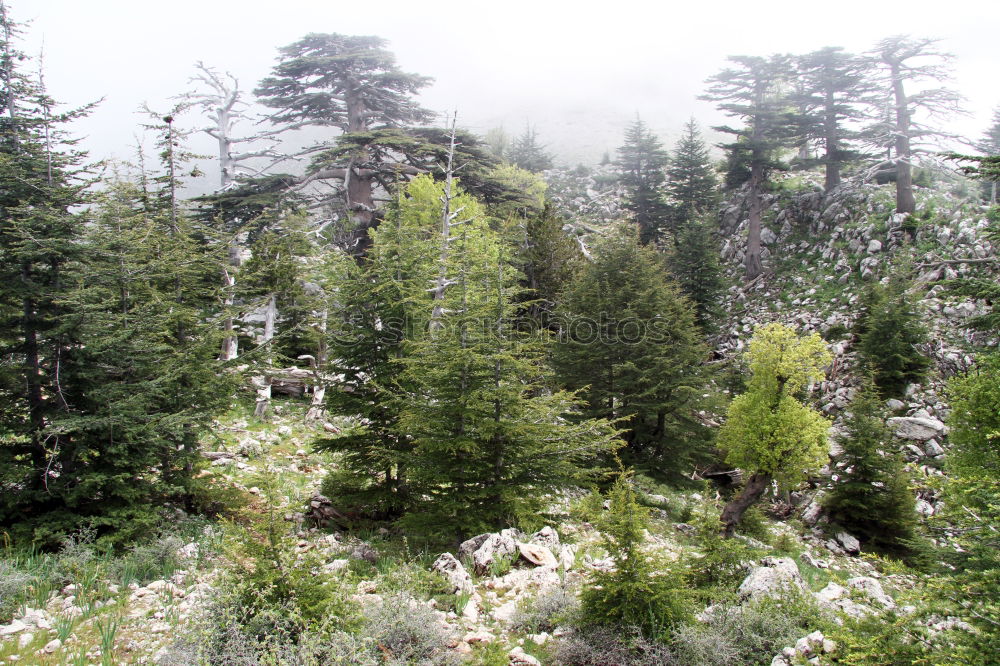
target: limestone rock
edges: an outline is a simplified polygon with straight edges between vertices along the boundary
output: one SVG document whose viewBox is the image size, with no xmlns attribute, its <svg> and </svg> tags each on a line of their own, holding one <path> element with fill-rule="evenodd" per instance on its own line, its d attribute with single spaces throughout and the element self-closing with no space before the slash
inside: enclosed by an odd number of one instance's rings
<svg viewBox="0 0 1000 666">
<path fill-rule="evenodd" d="M 554 568 L 558 567 L 559 562 L 548 547 L 529 543 L 518 543 L 517 546 L 522 558 L 534 565 Z"/>
<path fill-rule="evenodd" d="M 529 543 L 547 547 L 552 550 L 556 550 L 560 544 L 559 536 L 556 530 L 550 526 L 546 526 L 532 535 L 529 540 Z"/>
<path fill-rule="evenodd" d="M 938 419 L 917 417 L 894 417 L 888 419 L 887 423 L 899 438 L 920 441 L 926 441 L 948 434 L 948 427 Z"/>
<path fill-rule="evenodd" d="M 849 588 L 858 590 L 862 592 L 870 599 L 889 609 L 895 608 L 896 605 L 892 597 L 885 593 L 880 582 L 873 578 L 865 576 L 850 578 L 847 582 Z"/>
<path fill-rule="evenodd" d="M 20 632 L 26 629 L 27 625 L 23 622 L 19 620 L 13 620 L 10 624 L 0 627 L 0 636 L 9 636 Z"/>
<path fill-rule="evenodd" d="M 778 593 L 790 587 L 805 591 L 806 587 L 795 562 L 790 558 L 777 558 L 769 557 L 762 560 L 762 566 L 754 568 L 741 584 L 738 590 L 739 596 L 752 600 Z"/>
<path fill-rule="evenodd" d="M 515 647 L 508 653 L 509 663 L 510 666 L 541 666 L 541 662 L 536 658 L 524 652 L 523 647 Z"/>
<path fill-rule="evenodd" d="M 485 533 L 471 538 L 463 542 L 459 547 L 459 558 L 471 558 L 474 552 L 490 537 L 490 533 Z"/>
<path fill-rule="evenodd" d="M 50 641 L 44 646 L 43 651 L 48 654 L 54 653 L 62 647 L 62 641 L 58 638 Z"/>
<path fill-rule="evenodd" d="M 466 592 L 471 593 L 473 589 L 472 579 L 461 562 L 450 553 L 442 553 L 433 563 L 431 569 L 442 573 L 453 587 L 453 592 Z"/>
<path fill-rule="evenodd" d="M 511 536 L 498 534 L 490 534 L 475 551 L 472 556 L 475 571 L 480 575 L 487 573 L 492 563 L 499 558 L 512 555 L 518 552 L 517 544 Z"/>
<path fill-rule="evenodd" d="M 846 532 L 841 532 L 836 535 L 836 540 L 843 550 L 849 554 L 857 554 L 860 552 L 861 546 L 857 538 Z"/>
</svg>

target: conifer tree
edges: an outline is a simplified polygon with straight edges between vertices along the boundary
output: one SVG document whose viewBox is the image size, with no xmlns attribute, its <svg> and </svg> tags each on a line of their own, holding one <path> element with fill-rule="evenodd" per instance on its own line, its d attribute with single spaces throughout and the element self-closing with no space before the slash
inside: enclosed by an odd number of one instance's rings
<svg viewBox="0 0 1000 666">
<path fill-rule="evenodd" d="M 542 509 L 544 494 L 582 480 L 598 454 L 615 446 L 615 431 L 607 422 L 597 419 L 566 420 L 579 407 L 573 393 L 543 391 L 546 374 L 539 345 L 515 329 L 517 279 L 501 242 L 473 201 L 460 206 L 462 195 L 455 184 L 434 185 L 446 212 L 437 207 L 441 234 L 436 241 L 441 253 L 432 265 L 437 274 L 427 334 L 410 344 L 404 380 L 414 387 L 405 397 L 399 434 L 411 437 L 414 445 L 410 477 L 417 502 L 408 522 L 451 526 L 459 536 L 513 522 L 516 518 Z"/>
<path fill-rule="evenodd" d="M 505 156 L 509 161 L 520 168 L 536 173 L 552 168 L 553 162 L 551 155 L 546 152 L 544 145 L 539 142 L 536 130 L 528 124 L 522 134 L 515 138 Z"/>
<path fill-rule="evenodd" d="M 926 151 L 927 142 L 946 135 L 933 121 L 934 117 L 945 118 L 958 112 L 960 96 L 951 89 L 943 87 L 913 90 L 914 85 L 925 81 L 944 82 L 949 76 L 949 63 L 954 57 L 937 49 L 938 40 L 897 35 L 880 41 L 869 55 L 878 64 L 880 72 L 879 81 L 891 113 L 890 121 L 879 140 L 883 144 L 891 142 L 893 160 L 896 166 L 896 212 L 913 214 L 917 208 L 913 190 L 912 169 L 915 156 Z"/>
<path fill-rule="evenodd" d="M 725 453 L 725 460 L 750 475 L 739 495 L 726 505 L 720 518 L 723 536 L 732 536 L 745 511 L 764 494 L 774 480 L 784 485 L 801 481 L 808 473 L 819 468 L 827 459 L 826 441 L 829 423 L 822 415 L 799 401 L 797 397 L 809 384 L 824 377 L 823 369 L 832 359 L 818 333 L 801 338 L 790 328 L 776 323 L 766 325 L 755 331 L 747 353 L 751 375 L 746 392 L 736 397 L 728 409 L 727 418 L 718 435 L 718 445 Z"/>
<path fill-rule="evenodd" d="M 925 374 L 931 362 L 917 347 L 927 341 L 927 330 L 911 296 L 907 292 L 907 284 L 900 276 L 893 276 L 886 285 L 874 284 L 863 294 L 862 313 L 856 325 L 859 338 L 858 349 L 862 366 L 873 375 L 876 387 L 886 397 L 901 397 L 907 385 L 919 381 Z"/>
<path fill-rule="evenodd" d="M 665 191 L 671 208 L 671 232 L 680 235 L 685 226 L 700 217 L 707 217 L 719 203 L 718 179 L 710 159 L 707 147 L 701 137 L 696 121 L 692 117 L 685 125 L 683 133 L 674 150 L 667 171 L 667 180 Z M 680 240 L 676 239 L 676 246 L 682 247 Z"/>
<path fill-rule="evenodd" d="M 618 157 L 615 163 L 621 173 L 620 180 L 626 191 L 625 207 L 631 213 L 639 231 L 639 239 L 642 244 L 655 243 L 666 229 L 669 211 L 664 198 L 665 169 L 668 163 L 668 155 L 662 144 L 639 117 L 626 128 L 624 142 L 618 150 Z"/>
<path fill-rule="evenodd" d="M 317 448 L 339 452 L 342 456 L 337 469 L 329 474 L 324 489 L 328 495 L 340 497 L 353 506 L 365 507 L 375 518 L 398 518 L 410 507 L 408 474 L 413 462 L 413 441 L 399 425 L 406 396 L 414 390 L 411 382 L 404 376 L 406 368 L 402 361 L 410 353 L 410 346 L 426 332 L 432 298 L 426 287 L 433 281 L 437 248 L 435 244 L 439 189 L 427 177 L 414 179 L 400 195 L 381 226 L 372 232 L 371 250 L 364 260 L 344 266 L 329 330 L 331 372 L 341 375 L 341 389 L 331 394 L 329 402 L 337 413 L 359 416 L 363 425 L 317 443 Z M 475 201 L 462 199 L 459 203 L 476 206 Z"/>
<path fill-rule="evenodd" d="M 794 98 L 802 114 L 800 118 L 802 137 L 805 141 L 816 141 L 822 146 L 822 155 L 816 159 L 805 160 L 803 166 L 823 165 L 825 173 L 824 191 L 829 192 L 840 183 L 842 166 L 865 156 L 851 145 L 864 137 L 866 133 L 851 129 L 849 125 L 867 118 L 863 105 L 872 102 L 873 87 L 869 76 L 871 65 L 869 60 L 846 53 L 839 47 L 828 47 L 797 58 L 798 81 L 802 84 Z"/>
<path fill-rule="evenodd" d="M 704 381 L 698 369 L 707 351 L 700 341 L 692 306 L 668 277 L 662 261 L 653 248 L 640 246 L 635 230 L 621 224 L 593 246 L 593 261 L 587 264 L 566 291 L 557 312 L 561 328 L 552 356 L 561 384 L 580 393 L 587 403 L 584 416 L 618 421 L 624 429 L 630 455 L 659 474 L 675 474 L 703 451 L 704 429 L 692 418 Z"/>
<path fill-rule="evenodd" d="M 719 262 L 719 253 L 713 235 L 712 225 L 695 219 L 688 222 L 677 235 L 677 244 L 666 256 L 671 275 L 681 289 L 694 305 L 696 321 L 704 332 L 712 332 L 714 328 L 714 321 L 720 312 L 720 298 L 725 288 L 725 284 Z"/>
<path fill-rule="evenodd" d="M 1000 107 L 994 111 L 992 124 L 987 130 L 979 144 L 978 148 L 985 156 L 996 158 L 1000 157 Z M 998 202 L 997 194 L 998 184 L 997 176 L 986 179 L 986 200 L 992 205 L 996 205 Z"/>
<path fill-rule="evenodd" d="M 627 476 L 623 471 L 618 477 L 609 494 L 609 510 L 600 517 L 598 525 L 603 537 L 604 544 L 615 564 L 612 571 L 597 570 L 581 596 L 584 620 L 594 624 L 608 624 L 623 629 L 637 628 L 645 635 L 658 638 L 666 638 L 672 628 L 691 618 L 691 592 L 684 587 L 684 575 L 678 570 L 663 571 L 665 563 L 656 561 L 644 548 L 645 534 L 649 526 L 649 510 L 640 504 Z"/>
<path fill-rule="evenodd" d="M 578 245 L 563 229 L 564 220 L 554 209 L 551 203 L 547 202 L 541 212 L 524 219 L 522 237 L 516 240 L 518 246 L 516 264 L 523 276 L 522 284 L 525 289 L 521 297 L 529 302 L 528 313 L 540 326 L 547 327 L 560 297 L 582 265 L 583 257 Z"/>
<path fill-rule="evenodd" d="M 845 433 L 838 438 L 842 451 L 836 461 L 840 472 L 832 490 L 825 498 L 825 505 L 832 520 L 860 538 L 863 544 L 874 549 L 895 554 L 905 554 L 912 545 L 917 521 L 914 498 L 909 488 L 909 479 L 890 430 L 885 422 L 887 415 L 871 378 L 865 377 L 854 398 L 844 422 Z"/>
<path fill-rule="evenodd" d="M 762 271 L 760 242 L 762 197 L 769 171 L 782 167 L 779 151 L 788 146 L 797 129 L 794 115 L 789 110 L 784 86 L 790 74 L 790 60 L 787 56 L 775 55 L 770 57 L 734 56 L 728 57 L 737 67 L 724 70 L 709 79 L 710 86 L 701 99 L 719 102 L 718 108 L 727 114 L 743 121 L 744 127 L 717 126 L 713 129 L 735 136 L 735 142 L 722 146 L 730 151 L 730 160 L 733 165 L 745 165 L 749 186 L 749 208 L 746 262 L 746 278 L 748 282 L 756 278 Z"/>
</svg>

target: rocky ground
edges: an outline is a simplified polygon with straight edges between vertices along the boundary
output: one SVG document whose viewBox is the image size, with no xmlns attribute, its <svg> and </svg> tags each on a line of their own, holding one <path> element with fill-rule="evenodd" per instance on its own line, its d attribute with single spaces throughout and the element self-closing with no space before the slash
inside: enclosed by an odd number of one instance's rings
<svg viewBox="0 0 1000 666">
<path fill-rule="evenodd" d="M 280 402 L 271 424 L 254 424 L 240 408 L 220 420 L 202 447 L 213 479 L 244 498 L 246 508 L 239 519 L 252 528 L 277 519 L 292 534 L 290 558 L 320 563 L 316 574 L 351 580 L 352 598 L 364 608 L 382 606 L 403 593 L 406 604 L 422 606 L 439 629 L 441 655 L 472 663 L 541 664 L 552 654 L 551 646 L 572 633 L 571 627 L 553 626 L 539 631 L 535 618 L 543 605 L 570 607 L 591 570 L 613 567 L 594 524 L 574 508 L 574 498 L 553 498 L 563 521 L 526 534 L 514 529 L 476 536 L 452 552 L 411 552 L 405 538 L 385 530 L 360 534 L 319 526 L 337 513 L 320 491 L 321 478 L 336 462 L 329 454 L 313 452 L 310 441 L 343 423 L 304 425 L 304 403 Z M 809 187 L 773 195 L 764 221 L 765 277 L 749 285 L 739 284 L 742 218 L 739 198 L 722 210 L 723 228 L 731 237 L 721 244 L 721 254 L 734 285 L 726 296 L 730 321 L 715 345 L 719 358 L 731 358 L 742 351 L 757 325 L 775 320 L 822 333 L 830 343 L 836 359 L 827 379 L 817 389 L 823 411 L 834 418 L 836 431 L 854 392 L 851 328 L 863 284 L 880 276 L 890 256 L 906 255 L 919 269 L 920 306 L 928 313 L 935 370 L 924 384 L 909 386 L 904 400 L 889 401 L 890 422 L 918 479 L 917 510 L 928 518 L 940 510 L 935 484 L 947 446 L 948 406 L 941 387 L 948 376 L 972 364 L 967 345 L 974 340 L 959 325 L 979 311 L 975 303 L 949 300 L 936 280 L 980 271 L 980 260 L 995 258 L 995 249 L 978 234 L 986 224 L 980 211 L 955 194 L 923 192 L 921 208 L 936 210 L 934 224 L 919 222 L 908 240 L 903 220 L 892 214 L 888 189 L 861 185 L 824 198 Z M 226 543 L 235 533 L 206 523 L 192 538 L 170 542 L 170 564 L 160 576 L 122 584 L 126 577 L 92 565 L 79 566 L 79 578 L 58 589 L 37 591 L 33 607 L 21 607 L 12 621 L 0 627 L 0 663 L 59 664 L 168 663 L 177 640 L 194 630 L 197 617 L 216 592 L 221 573 L 235 565 Z M 809 486 L 790 494 L 787 519 L 765 524 L 767 540 L 749 539 L 762 555 L 743 569 L 735 603 L 746 603 L 791 589 L 809 596 L 838 622 L 888 609 L 912 613 L 908 592 L 915 584 L 913 575 L 860 555 L 858 539 L 827 526 L 819 498 L 838 468 L 831 462 Z M 698 557 L 690 515 L 718 509 L 711 487 L 683 491 L 646 489 L 644 500 L 655 516 L 646 539 L 648 550 L 669 560 Z M 566 208 L 584 211 L 578 230 L 583 238 L 619 212 L 616 196 L 602 170 L 551 177 L 553 191 Z M 822 662 L 837 651 L 836 642 L 815 631 L 776 653 L 773 666 Z M 390 583 L 404 566 L 434 576 L 435 596 Z M 932 617 L 927 626 L 933 632 L 962 626 L 956 618 Z M 710 605 L 699 612 L 698 621 L 709 622 L 718 608 Z"/>
</svg>

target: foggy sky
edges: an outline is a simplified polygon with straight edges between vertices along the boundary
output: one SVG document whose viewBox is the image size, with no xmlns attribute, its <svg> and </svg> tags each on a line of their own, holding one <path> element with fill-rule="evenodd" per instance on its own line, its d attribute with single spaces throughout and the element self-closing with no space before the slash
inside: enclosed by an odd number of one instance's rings
<svg viewBox="0 0 1000 666">
<path fill-rule="evenodd" d="M 551 0 L 401 2 L 397 0 L 315 1 L 209 0 L 6 0 L 11 17 L 19 22 L 30 21 L 22 47 L 36 57 L 43 47 L 46 82 L 50 94 L 70 106 L 105 98 L 91 116 L 73 125 L 94 157 L 131 158 L 142 117 L 136 110 L 145 101 L 155 108 L 169 108 L 171 96 L 189 90 L 196 60 L 236 75 L 249 93 L 276 61 L 277 49 L 313 32 L 378 35 L 388 40 L 401 68 L 436 79 L 421 97 L 425 106 L 441 113 L 458 110 L 460 125 L 481 132 L 500 124 L 515 135 L 530 121 L 561 164 L 592 163 L 621 144 L 622 129 L 639 113 L 671 148 L 685 120 L 693 114 L 704 127 L 725 121 L 712 104 L 695 99 L 705 89 L 704 80 L 724 67 L 726 55 L 767 55 L 778 52 L 803 53 L 834 44 L 855 52 L 867 50 L 879 39 L 896 34 L 942 38 L 942 48 L 957 55 L 953 86 L 966 96 L 971 116 L 951 122 L 950 129 L 979 140 L 1000 100 L 995 72 L 998 61 L 995 39 L 1000 22 L 1000 4 L 992 0 L 925 1 L 853 0 L 832 3 L 781 1 L 602 2 Z M 194 148 L 211 154 L 212 141 L 203 139 Z"/>
</svg>

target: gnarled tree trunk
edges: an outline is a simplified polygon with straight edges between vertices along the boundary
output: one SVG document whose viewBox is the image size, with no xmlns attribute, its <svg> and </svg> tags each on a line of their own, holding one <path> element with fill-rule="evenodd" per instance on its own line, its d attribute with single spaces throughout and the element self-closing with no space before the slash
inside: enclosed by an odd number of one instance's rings
<svg viewBox="0 0 1000 666">
<path fill-rule="evenodd" d="M 745 511 L 759 499 L 771 484 L 772 478 L 770 474 L 756 473 L 748 479 L 741 493 L 726 505 L 719 520 L 724 524 L 721 531 L 722 536 L 728 538 L 732 536 Z"/>
<path fill-rule="evenodd" d="M 271 391 L 271 375 L 267 374 L 254 378 L 254 383 L 257 388 L 257 395 L 254 416 L 259 419 L 265 419 L 270 409 Z M 274 336 L 277 309 L 276 304 L 276 295 L 272 293 L 269 297 L 265 313 L 265 324 L 263 344 L 269 346 Z M 271 356 L 269 352 L 267 364 L 271 365 Z"/>
</svg>

